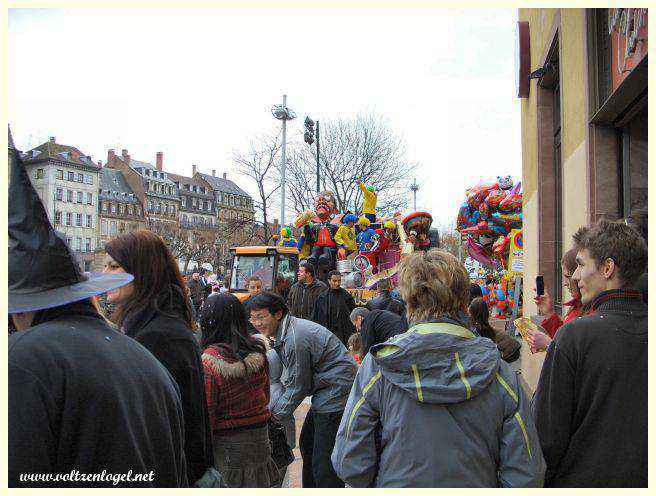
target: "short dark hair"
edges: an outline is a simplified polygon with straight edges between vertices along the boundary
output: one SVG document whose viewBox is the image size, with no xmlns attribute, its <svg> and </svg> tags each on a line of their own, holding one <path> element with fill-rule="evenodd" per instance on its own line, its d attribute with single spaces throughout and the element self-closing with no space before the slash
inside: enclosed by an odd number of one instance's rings
<svg viewBox="0 0 656 496">
<path fill-rule="evenodd" d="M 248 280 L 249 285 L 251 283 L 249 282 L 257 281 L 262 282 L 262 279 L 260 277 L 253 275 L 255 276 L 251 276 Z"/>
<path fill-rule="evenodd" d="M 316 277 L 316 272 L 315 268 L 312 264 L 307 262 L 300 263 L 300 267 L 304 268 L 313 278 Z"/>
<path fill-rule="evenodd" d="M 248 304 L 250 311 L 257 310 L 267 309 L 272 315 L 282 310 L 285 316 L 288 312 L 288 308 L 284 299 L 278 294 L 268 291 L 264 291 L 250 298 Z"/>
<path fill-rule="evenodd" d="M 470 304 L 474 299 L 478 297 L 482 297 L 482 291 L 478 283 L 471 282 L 470 285 L 469 292 L 469 296 Z"/>
<path fill-rule="evenodd" d="M 574 245 L 577 250 L 581 248 L 582 241 L 585 235 L 586 235 L 590 228 L 587 226 L 581 226 L 575 233 L 572 238 L 573 238 Z"/>
<path fill-rule="evenodd" d="M 328 273 L 328 277 L 329 279 L 333 277 L 334 276 L 342 276 L 341 272 L 340 272 L 337 270 L 332 270 Z"/>
<path fill-rule="evenodd" d="M 628 226 L 622 222 L 615 222 L 603 219 L 587 230 L 580 243 L 579 249 L 586 249 L 598 267 L 608 258 L 613 260 L 619 271 L 619 275 L 623 282 L 629 285 L 634 284 L 642 273 L 647 270 L 647 244 L 642 236 L 633 228 Z"/>
</svg>

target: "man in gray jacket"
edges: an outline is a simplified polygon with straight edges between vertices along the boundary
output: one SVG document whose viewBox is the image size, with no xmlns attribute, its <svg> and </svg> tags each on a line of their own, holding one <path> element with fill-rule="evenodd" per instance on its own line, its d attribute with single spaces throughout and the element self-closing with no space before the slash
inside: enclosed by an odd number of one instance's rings
<svg viewBox="0 0 656 496">
<path fill-rule="evenodd" d="M 475 335 L 450 316 L 464 310 L 468 302 L 469 282 L 464 266 L 451 254 L 437 250 L 412 254 L 403 260 L 399 275 L 399 286 L 407 307 L 410 330 L 372 347 L 358 371 L 339 429 L 332 457 L 333 465 L 338 476 L 351 487 L 542 487 L 545 464 L 525 393 L 519 386 L 515 374 L 501 359 L 495 343 Z"/>
<path fill-rule="evenodd" d="M 330 460 L 338 428 L 355 374 L 356 366 L 343 344 L 332 332 L 313 322 L 290 316 L 283 297 L 270 292 L 262 292 L 250 301 L 251 321 L 259 332 L 275 340 L 274 348 L 279 355 L 284 367 L 283 382 L 284 392 L 271 407 L 272 416 L 280 418 L 289 418 L 306 396 L 312 396 L 312 405 L 303 425 L 299 441 L 303 464 L 303 487 L 344 487 L 343 482 L 336 475 Z"/>
</svg>

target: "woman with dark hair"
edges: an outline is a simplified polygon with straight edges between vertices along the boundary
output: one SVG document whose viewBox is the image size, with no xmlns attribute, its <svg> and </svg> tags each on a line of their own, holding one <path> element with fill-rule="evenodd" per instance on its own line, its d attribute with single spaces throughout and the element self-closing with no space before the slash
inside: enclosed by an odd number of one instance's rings
<svg viewBox="0 0 656 496">
<path fill-rule="evenodd" d="M 132 284 L 107 293 L 107 302 L 117 306 L 112 318 L 122 331 L 146 347 L 166 368 L 174 378 L 179 388 L 183 406 L 186 462 L 189 484 L 193 485 L 202 478 L 208 468 L 213 467 L 211 434 L 205 397 L 204 376 L 200 348 L 194 336 L 196 325 L 193 320 L 187 290 L 176 262 L 161 237 L 147 230 L 140 230 L 114 238 L 106 244 L 105 272 L 125 272 L 135 275 Z"/>
<path fill-rule="evenodd" d="M 210 295 L 201 310 L 202 346 L 204 350 L 202 357 L 205 373 L 206 396 L 214 442 L 214 457 L 218 469 L 229 487 L 273 487 L 281 481 L 280 473 L 273 460 L 268 436 L 269 402 L 270 395 L 265 343 L 249 334 L 245 308 L 235 296 L 229 293 Z"/>
<path fill-rule="evenodd" d="M 506 333 L 504 332 L 497 333 L 489 323 L 489 307 L 487 302 L 481 297 L 475 297 L 469 305 L 469 313 L 471 317 L 471 324 L 480 336 L 490 339 L 496 344 L 503 360 L 509 363 L 518 360 L 520 351 L 521 344 Z"/>
</svg>

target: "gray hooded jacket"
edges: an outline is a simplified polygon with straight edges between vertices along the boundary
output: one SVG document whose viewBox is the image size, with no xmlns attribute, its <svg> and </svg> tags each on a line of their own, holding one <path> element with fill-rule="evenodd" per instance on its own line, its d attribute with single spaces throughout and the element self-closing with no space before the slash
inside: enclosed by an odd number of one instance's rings
<svg viewBox="0 0 656 496">
<path fill-rule="evenodd" d="M 539 487 L 543 484 L 545 464 L 525 393 L 519 386 L 515 374 L 501 358 L 495 345 L 490 340 L 475 336 L 462 326 L 443 321 L 416 325 L 408 331 L 372 348 L 359 369 L 342 418 L 332 456 L 333 465 L 338 476 L 352 487 Z M 376 436 L 382 436 L 378 449 Z"/>
<path fill-rule="evenodd" d="M 344 345 L 334 334 L 322 326 L 310 321 L 288 315 L 284 317 L 276 334 L 274 349 L 278 352 L 284 368 L 282 379 L 283 392 L 276 402 L 270 407 L 272 413 L 279 418 L 292 417 L 295 410 L 305 397 L 312 396 L 312 409 L 319 413 L 342 412 L 354 379 L 357 366 Z"/>
</svg>

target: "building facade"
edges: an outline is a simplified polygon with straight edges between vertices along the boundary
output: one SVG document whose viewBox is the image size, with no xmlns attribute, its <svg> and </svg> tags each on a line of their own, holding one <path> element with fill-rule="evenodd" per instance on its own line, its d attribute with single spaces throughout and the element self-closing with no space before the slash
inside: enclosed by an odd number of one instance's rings
<svg viewBox="0 0 656 496">
<path fill-rule="evenodd" d="M 190 177 L 173 174 L 169 174 L 169 178 L 175 185 L 179 193 L 180 202 L 179 219 L 180 227 L 184 229 L 216 229 L 218 224 L 218 217 L 216 211 L 214 192 L 211 185 L 195 176 Z M 197 167 L 194 165 L 192 171 Z"/>
<path fill-rule="evenodd" d="M 204 181 L 212 188 L 214 195 L 216 207 L 216 214 L 220 222 L 233 221 L 254 222 L 254 208 L 253 199 L 235 183 L 227 178 L 227 174 L 224 172 L 222 177 L 217 177 L 214 169 L 211 175 L 205 174 L 194 170 L 193 177 L 197 178 Z"/>
<path fill-rule="evenodd" d="M 147 222 L 144 212 L 143 206 L 129 186 L 121 171 L 104 167 L 100 170 L 99 177 L 100 182 L 99 197 L 99 227 L 98 231 L 99 239 L 99 247 L 103 247 L 108 240 L 118 235 L 146 228 Z"/>
<path fill-rule="evenodd" d="M 562 311 L 562 303 L 568 296 L 562 284 L 561 257 L 572 245 L 572 236 L 579 227 L 590 224 L 601 218 L 617 219 L 630 217 L 644 227 L 647 222 L 647 9 L 519 9 L 519 56 L 528 59 L 532 77 L 518 69 L 519 88 L 524 83 L 527 90 L 521 99 L 522 133 L 524 244 L 524 314 L 533 316 L 537 311 L 533 302 L 533 281 L 537 275 L 543 275 L 547 289 L 554 297 L 557 309 Z M 522 354 L 523 375 L 532 388 L 537 384 L 544 353 L 532 355 L 525 349 Z M 521 40 L 522 30 L 527 35 Z"/>
<path fill-rule="evenodd" d="M 48 141 L 21 155 L 22 159 L 34 186 L 42 201 L 51 222 L 55 229 L 64 234 L 70 247 L 76 252 L 82 269 L 86 271 L 91 270 L 94 258 L 94 252 L 98 245 L 98 202 L 99 166 L 91 160 L 90 156 L 84 154 L 76 147 L 58 144 L 53 136 Z"/>
<path fill-rule="evenodd" d="M 108 156 L 107 167 L 119 170 L 123 173 L 126 181 L 140 202 L 144 206 L 149 227 L 155 228 L 161 225 L 177 226 L 180 206 L 180 201 L 176 185 L 168 177 L 168 173 L 163 170 L 163 152 L 156 152 L 156 165 L 132 159 L 127 150 L 123 149 L 120 157 L 115 154 L 114 150 L 108 150 Z"/>
</svg>

